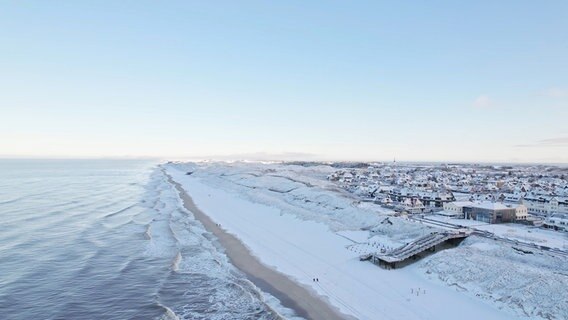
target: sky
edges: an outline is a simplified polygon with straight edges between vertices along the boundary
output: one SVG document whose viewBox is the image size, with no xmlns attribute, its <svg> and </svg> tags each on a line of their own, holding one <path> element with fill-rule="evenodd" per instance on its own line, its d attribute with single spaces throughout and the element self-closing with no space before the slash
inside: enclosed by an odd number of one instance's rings
<svg viewBox="0 0 568 320">
<path fill-rule="evenodd" d="M 0 1 L 0 157 L 90 158 L 95 157 L 233 158 L 300 160 L 429 161 L 568 163 L 568 1 L 293 1 L 135 1 Z"/>
</svg>

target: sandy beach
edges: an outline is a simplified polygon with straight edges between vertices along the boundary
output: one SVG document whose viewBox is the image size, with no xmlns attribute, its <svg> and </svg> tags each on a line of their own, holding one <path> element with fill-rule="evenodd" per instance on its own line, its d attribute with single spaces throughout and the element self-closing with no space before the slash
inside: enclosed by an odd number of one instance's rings
<svg viewBox="0 0 568 320">
<path fill-rule="evenodd" d="M 264 265 L 254 256 L 250 252 L 239 239 L 225 231 L 196 206 L 192 199 L 183 188 L 168 175 L 169 182 L 173 184 L 179 193 L 185 208 L 193 213 L 196 219 L 200 221 L 208 231 L 215 235 L 225 250 L 232 263 L 240 270 L 246 274 L 247 278 L 262 290 L 267 292 L 279 299 L 282 304 L 286 307 L 294 310 L 298 315 L 307 319 L 350 319 L 350 317 L 341 313 L 330 305 L 313 294 L 304 287 L 298 284 L 279 272 Z"/>
</svg>

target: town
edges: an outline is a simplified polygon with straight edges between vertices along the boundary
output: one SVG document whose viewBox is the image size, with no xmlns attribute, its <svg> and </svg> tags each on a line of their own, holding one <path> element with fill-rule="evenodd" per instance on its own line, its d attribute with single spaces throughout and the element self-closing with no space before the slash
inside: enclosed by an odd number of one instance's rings
<svg viewBox="0 0 568 320">
<path fill-rule="evenodd" d="M 390 163 L 359 164 L 350 168 L 340 168 L 326 178 L 366 202 L 372 202 L 393 210 L 399 215 L 420 216 L 430 215 L 483 222 L 491 224 L 506 223 L 518 223 L 568 232 L 568 168 L 542 165 L 492 165 L 470 164 L 406 164 L 394 162 Z"/>
</svg>

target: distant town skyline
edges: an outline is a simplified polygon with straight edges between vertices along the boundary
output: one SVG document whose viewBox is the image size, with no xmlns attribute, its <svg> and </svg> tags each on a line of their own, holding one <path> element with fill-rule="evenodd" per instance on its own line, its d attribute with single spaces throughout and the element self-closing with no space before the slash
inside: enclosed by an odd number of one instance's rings
<svg viewBox="0 0 568 320">
<path fill-rule="evenodd" d="M 200 158 L 274 160 L 427 161 L 447 162 L 568 163 L 568 44 L 566 40 L 568 1 L 479 1 L 467 3 L 450 1 L 389 3 L 373 1 L 327 2 L 199 1 L 112 1 L 80 2 L 6 1 L 0 4 L 0 87 L 0 158 L 88 158 L 111 157 Z"/>
</svg>

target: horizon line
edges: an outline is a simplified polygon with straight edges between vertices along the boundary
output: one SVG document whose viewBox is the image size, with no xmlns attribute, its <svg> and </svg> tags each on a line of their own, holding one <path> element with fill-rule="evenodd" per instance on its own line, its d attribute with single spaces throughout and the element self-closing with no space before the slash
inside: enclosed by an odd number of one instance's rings
<svg viewBox="0 0 568 320">
<path fill-rule="evenodd" d="M 202 161 L 225 162 L 274 162 L 291 163 L 295 162 L 318 163 L 392 163 L 415 164 L 463 164 L 502 165 L 563 165 L 568 165 L 568 162 L 546 162 L 524 161 L 492 161 L 482 160 L 478 161 L 470 160 L 387 160 L 376 159 L 374 160 L 366 159 L 353 159 L 349 160 L 343 159 L 288 159 L 268 158 L 264 159 L 246 158 L 226 156 L 177 156 L 170 157 L 150 156 L 20 156 L 0 155 L 0 160 L 90 160 L 155 160 L 167 162 L 168 161 Z"/>
</svg>

